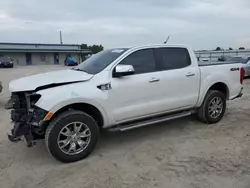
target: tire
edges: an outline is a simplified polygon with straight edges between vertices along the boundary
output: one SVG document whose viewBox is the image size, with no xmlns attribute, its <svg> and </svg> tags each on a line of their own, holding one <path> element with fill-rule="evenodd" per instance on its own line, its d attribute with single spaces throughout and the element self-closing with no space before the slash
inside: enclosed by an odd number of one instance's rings
<svg viewBox="0 0 250 188">
<path fill-rule="evenodd" d="M 87 157 L 93 150 L 97 144 L 99 137 L 99 128 L 97 124 L 93 118 L 87 114 L 81 111 L 70 110 L 63 113 L 58 116 L 54 119 L 52 120 L 47 129 L 45 135 L 45 143 L 47 147 L 49 153 L 58 160 L 62 162 L 67 163 L 78 161 L 83 159 Z M 73 150 L 73 153 L 66 153 L 67 147 L 72 145 L 73 142 L 80 148 L 78 149 L 83 149 L 78 143 L 77 139 L 79 140 L 78 136 L 77 135 L 74 141 L 72 141 L 73 137 L 72 135 L 70 136 L 65 136 L 67 140 L 71 140 L 69 144 L 65 147 L 61 147 L 64 149 L 60 149 L 59 145 L 59 141 L 63 135 L 67 133 L 60 132 L 66 129 L 67 131 L 70 129 L 64 128 L 68 126 L 69 126 L 75 122 L 77 122 L 79 127 L 84 125 L 84 128 L 88 129 L 90 136 L 91 137 L 85 138 L 88 140 L 83 142 L 88 143 L 85 147 L 84 150 L 78 153 L 77 152 Z M 71 133 L 69 134 L 73 134 L 75 133 Z M 86 134 L 88 133 L 83 133 Z M 64 141 L 64 137 L 63 140 Z"/>
<path fill-rule="evenodd" d="M 199 109 L 198 110 L 198 118 L 203 122 L 209 124 L 213 124 L 219 122 L 223 117 L 225 113 L 226 109 L 226 97 L 222 92 L 215 90 L 209 90 L 205 97 L 203 102 Z M 212 117 L 212 116 L 209 112 L 209 106 L 215 98 L 219 98 L 220 99 L 223 106 L 222 107 L 220 114 L 218 114 L 218 117 Z M 218 111 L 220 111 L 219 109 Z"/>
</svg>

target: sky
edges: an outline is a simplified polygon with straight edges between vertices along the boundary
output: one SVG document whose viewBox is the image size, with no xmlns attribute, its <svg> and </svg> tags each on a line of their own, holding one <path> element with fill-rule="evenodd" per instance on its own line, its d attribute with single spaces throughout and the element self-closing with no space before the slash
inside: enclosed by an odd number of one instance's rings
<svg viewBox="0 0 250 188">
<path fill-rule="evenodd" d="M 129 47 L 138 45 L 163 43 L 170 34 L 169 44 L 186 44 L 192 46 L 195 50 L 210 49 L 214 49 L 218 46 L 225 48 L 238 48 L 242 46 L 250 48 L 250 0 L 87 0 L 0 0 L 0 42 L 48 43 L 60 43 L 59 35 L 60 29 L 63 34 L 63 42 L 66 44 L 78 44 L 85 43 L 90 45 L 95 44 L 102 44 L 105 48 L 122 47 Z"/>
</svg>

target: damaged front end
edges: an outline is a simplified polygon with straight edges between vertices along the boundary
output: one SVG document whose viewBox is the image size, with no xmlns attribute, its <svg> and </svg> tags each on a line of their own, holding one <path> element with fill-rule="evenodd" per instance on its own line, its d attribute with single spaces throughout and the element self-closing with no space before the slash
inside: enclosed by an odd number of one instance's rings
<svg viewBox="0 0 250 188">
<path fill-rule="evenodd" d="M 34 145 L 36 140 L 43 137 L 44 135 L 44 126 L 45 124 L 43 120 L 47 113 L 48 112 L 34 105 L 40 99 L 41 95 L 34 93 L 20 92 L 16 92 L 18 93 L 12 93 L 11 99 L 6 103 L 6 109 L 12 109 L 11 112 L 11 120 L 12 120 L 14 124 L 12 130 L 11 128 L 11 133 L 8 137 L 10 141 L 15 142 L 20 141 L 23 136 L 27 142 L 27 146 L 30 147 Z"/>
</svg>

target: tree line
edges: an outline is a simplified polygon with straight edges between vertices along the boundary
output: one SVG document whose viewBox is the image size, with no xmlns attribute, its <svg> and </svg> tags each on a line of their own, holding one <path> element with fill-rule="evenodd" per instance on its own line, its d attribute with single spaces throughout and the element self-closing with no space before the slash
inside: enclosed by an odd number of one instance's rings
<svg viewBox="0 0 250 188">
<path fill-rule="evenodd" d="M 94 54 L 95 54 L 103 50 L 105 48 L 101 45 L 94 45 L 96 44 L 93 45 L 81 44 L 81 49 L 88 49 Z"/>
<path fill-rule="evenodd" d="M 88 55 L 95 54 L 99 52 L 104 50 L 104 47 L 102 45 L 98 45 L 94 44 L 94 45 L 81 44 L 81 49 L 87 50 L 85 49 L 87 49 L 91 51 L 91 54 L 88 54 L 86 57 L 86 54 L 81 54 L 81 60 L 84 61 L 86 60 Z"/>
</svg>

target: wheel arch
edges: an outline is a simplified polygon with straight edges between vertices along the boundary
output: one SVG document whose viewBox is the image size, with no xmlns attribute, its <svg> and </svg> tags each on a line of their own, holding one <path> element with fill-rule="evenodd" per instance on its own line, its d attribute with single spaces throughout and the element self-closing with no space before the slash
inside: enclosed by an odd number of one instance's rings
<svg viewBox="0 0 250 188">
<path fill-rule="evenodd" d="M 229 94 L 229 89 L 227 85 L 228 84 L 226 84 L 223 82 L 218 82 L 214 84 L 206 91 L 208 92 L 210 90 L 217 90 L 221 92 L 222 92 L 225 96 L 228 101 L 230 95 Z"/>
<path fill-rule="evenodd" d="M 99 127 L 103 127 L 107 122 L 106 114 L 104 110 L 103 110 L 101 106 L 87 102 L 70 102 L 72 103 L 67 103 L 59 107 L 58 106 L 56 107 L 52 110 L 51 111 L 53 114 L 52 118 L 48 121 L 50 121 L 60 114 L 68 110 L 77 110 L 82 111 L 86 113 L 92 117 L 97 123 Z"/>
<path fill-rule="evenodd" d="M 224 94 L 225 94 L 227 100 L 229 100 L 229 98 L 230 94 L 228 85 L 224 82 L 217 82 L 215 83 L 214 83 L 208 87 L 207 88 L 205 91 L 206 91 L 205 93 L 201 94 L 202 98 L 201 96 L 200 99 L 198 103 L 198 107 L 201 106 L 201 105 L 203 102 L 205 98 L 205 97 L 210 90 L 217 90 L 223 93 Z"/>
</svg>

